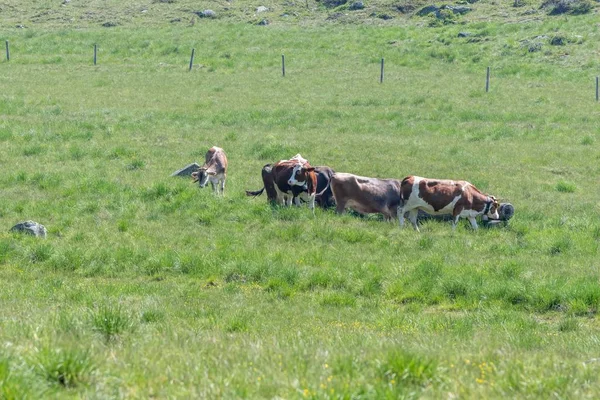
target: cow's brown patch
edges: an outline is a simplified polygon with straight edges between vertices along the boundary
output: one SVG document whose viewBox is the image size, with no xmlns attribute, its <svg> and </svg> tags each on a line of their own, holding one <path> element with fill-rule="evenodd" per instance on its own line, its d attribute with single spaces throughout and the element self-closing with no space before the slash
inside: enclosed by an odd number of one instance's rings
<svg viewBox="0 0 600 400">
<path fill-rule="evenodd" d="M 433 180 L 424 179 L 419 182 L 419 190 L 418 195 L 437 212 L 447 206 L 457 197 L 463 195 L 463 187 L 466 182 L 461 182 Z"/>
</svg>

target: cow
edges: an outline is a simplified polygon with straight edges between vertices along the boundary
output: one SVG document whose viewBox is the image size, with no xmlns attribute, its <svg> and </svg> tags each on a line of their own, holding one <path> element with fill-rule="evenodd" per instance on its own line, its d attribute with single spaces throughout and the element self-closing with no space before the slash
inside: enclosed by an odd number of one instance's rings
<svg viewBox="0 0 600 400">
<path fill-rule="evenodd" d="M 416 232 L 419 231 L 417 223 L 418 210 L 422 210 L 431 215 L 452 215 L 452 229 L 455 230 L 460 217 L 468 218 L 474 230 L 478 228 L 475 217 L 482 215 L 494 219 L 499 219 L 499 204 L 495 197 L 484 194 L 472 184 L 466 181 L 459 181 L 431 179 L 415 176 L 406 176 L 401 183 L 401 202 L 398 208 L 398 215 L 400 227 L 404 226 L 404 217 L 406 212 Z"/>
<path fill-rule="evenodd" d="M 221 195 L 223 195 L 225 185 L 227 165 L 228 164 L 226 155 L 223 149 L 215 146 L 209 149 L 205 156 L 205 163 L 196 172 L 192 173 L 193 183 L 198 182 L 200 188 L 204 188 L 209 180 L 210 182 L 214 193 L 219 195 L 219 186 Z"/>
<path fill-rule="evenodd" d="M 335 173 L 332 177 L 330 183 L 331 188 L 336 205 L 336 212 L 340 214 L 344 213 L 345 209 L 349 208 L 361 214 L 381 213 L 386 220 L 391 220 L 396 218 L 399 204 L 400 204 L 400 181 L 396 179 L 382 179 L 365 177 L 346 173 Z"/>
<path fill-rule="evenodd" d="M 324 166 L 318 166 L 314 168 L 317 176 L 317 184 L 315 198 L 315 203 L 323 208 L 328 208 L 332 206 L 334 202 L 329 182 L 334 172 L 330 167 Z M 266 164 L 261 171 L 263 182 L 263 188 L 255 191 L 246 191 L 246 196 L 259 196 L 266 191 L 268 201 L 274 204 L 278 202 L 278 196 L 272 172 L 273 164 Z M 297 198 L 305 201 L 309 200 L 305 187 L 296 185 L 291 187 L 293 202 L 297 205 Z"/>
</svg>

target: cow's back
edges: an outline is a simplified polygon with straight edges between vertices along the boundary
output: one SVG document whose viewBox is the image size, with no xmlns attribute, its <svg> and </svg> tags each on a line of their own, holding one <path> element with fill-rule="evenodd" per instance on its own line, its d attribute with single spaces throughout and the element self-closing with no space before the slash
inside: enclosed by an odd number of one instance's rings
<svg viewBox="0 0 600 400">
<path fill-rule="evenodd" d="M 213 167 L 217 173 L 223 173 L 226 171 L 228 162 L 226 155 L 223 149 L 216 146 L 212 146 L 207 152 L 205 156 L 205 167 Z"/>
</svg>

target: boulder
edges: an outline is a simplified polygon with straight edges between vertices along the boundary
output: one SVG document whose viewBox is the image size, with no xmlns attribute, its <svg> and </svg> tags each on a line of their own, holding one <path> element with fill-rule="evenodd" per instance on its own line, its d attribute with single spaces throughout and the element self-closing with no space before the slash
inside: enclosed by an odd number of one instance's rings
<svg viewBox="0 0 600 400">
<path fill-rule="evenodd" d="M 269 8 L 268 8 L 264 6 L 260 6 L 256 8 L 256 13 L 261 13 L 269 11 Z"/>
<path fill-rule="evenodd" d="M 200 165 L 194 162 L 194 163 L 188 165 L 183 168 L 178 170 L 171 174 L 172 178 L 174 176 L 180 176 L 184 177 L 191 176 L 193 172 L 195 172 L 200 169 Z"/>
<path fill-rule="evenodd" d="M 38 237 L 46 238 L 47 232 L 46 228 L 42 225 L 36 222 L 30 220 L 28 221 L 20 222 L 14 226 L 9 230 L 12 232 L 19 232 L 24 233 Z"/>
</svg>

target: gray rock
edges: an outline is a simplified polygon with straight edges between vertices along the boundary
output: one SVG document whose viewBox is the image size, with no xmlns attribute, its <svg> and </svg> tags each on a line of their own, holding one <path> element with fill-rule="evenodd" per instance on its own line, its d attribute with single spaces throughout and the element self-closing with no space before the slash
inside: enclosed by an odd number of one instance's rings
<svg viewBox="0 0 600 400">
<path fill-rule="evenodd" d="M 472 36 L 472 33 L 468 32 L 459 32 L 458 35 L 458 37 L 463 38 L 467 37 Z"/>
<path fill-rule="evenodd" d="M 264 6 L 260 6 L 256 8 L 256 13 L 261 13 L 269 11 L 269 8 L 268 8 Z"/>
<path fill-rule="evenodd" d="M 217 16 L 216 12 L 212 10 L 208 9 L 203 11 L 199 14 L 198 15 L 202 18 L 216 18 Z"/>
<path fill-rule="evenodd" d="M 28 221 L 20 222 L 14 226 L 9 230 L 12 232 L 19 232 L 24 233 L 38 237 L 46 238 L 47 232 L 46 228 L 42 225 L 36 222 L 30 220 Z"/>
<path fill-rule="evenodd" d="M 356 1 L 349 6 L 349 10 L 361 10 L 365 7 L 363 2 L 361 1 Z"/>
<path fill-rule="evenodd" d="M 463 15 L 473 10 L 469 7 L 463 6 L 461 6 L 446 5 L 441 8 L 447 9 L 453 12 L 454 14 Z"/>
<path fill-rule="evenodd" d="M 191 176 L 193 172 L 196 172 L 200 167 L 200 165 L 194 162 L 194 163 L 190 164 L 183 168 L 179 170 L 178 170 L 171 174 L 172 177 L 177 176 L 183 176 L 181 177 Z"/>
<path fill-rule="evenodd" d="M 101 25 L 103 27 L 108 27 L 106 28 L 112 27 L 116 27 L 118 24 L 116 22 L 108 21 L 110 22 L 106 22 Z"/>
<path fill-rule="evenodd" d="M 434 5 L 424 6 L 421 10 L 420 9 L 417 13 L 418 16 L 424 16 L 428 15 L 432 13 L 436 13 L 438 12 L 440 8 Z"/>
<path fill-rule="evenodd" d="M 260 26 L 265 26 L 269 25 L 269 21 L 266 19 L 264 19 L 260 21 L 256 24 Z"/>
</svg>

